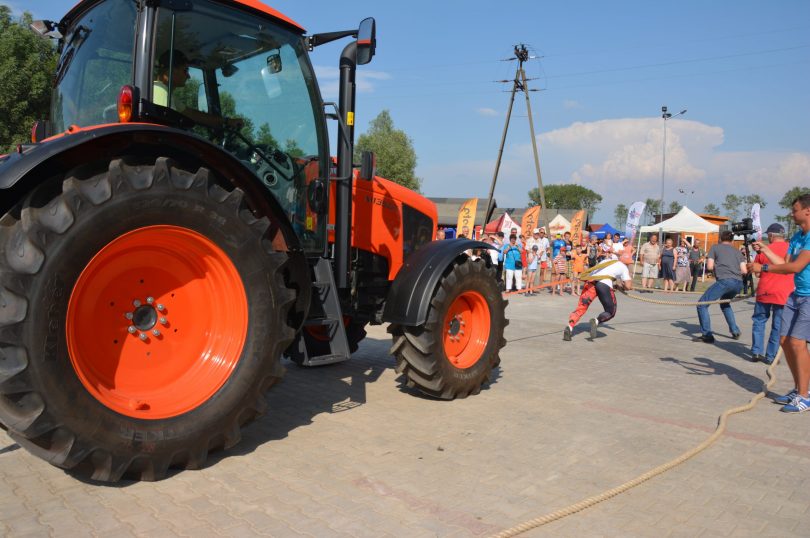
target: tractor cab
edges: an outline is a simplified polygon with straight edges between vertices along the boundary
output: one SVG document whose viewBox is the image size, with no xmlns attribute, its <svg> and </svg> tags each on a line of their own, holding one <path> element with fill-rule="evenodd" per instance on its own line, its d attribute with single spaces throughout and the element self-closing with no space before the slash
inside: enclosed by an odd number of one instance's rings
<svg viewBox="0 0 810 538">
<path fill-rule="evenodd" d="M 326 218 L 307 201 L 326 192 L 320 182 L 329 172 L 329 147 L 322 102 L 301 28 L 282 15 L 252 2 L 221 2 L 210 0 L 153 3 L 159 7 L 138 9 L 137 2 L 84 2 L 60 23 L 65 33 L 60 43 L 61 56 L 52 101 L 50 133 L 64 132 L 72 126 L 87 127 L 122 122 L 149 122 L 189 130 L 232 153 L 260 178 L 262 186 L 276 198 L 307 252 L 323 252 L 326 239 Z M 247 4 L 236 10 L 233 4 Z"/>
</svg>

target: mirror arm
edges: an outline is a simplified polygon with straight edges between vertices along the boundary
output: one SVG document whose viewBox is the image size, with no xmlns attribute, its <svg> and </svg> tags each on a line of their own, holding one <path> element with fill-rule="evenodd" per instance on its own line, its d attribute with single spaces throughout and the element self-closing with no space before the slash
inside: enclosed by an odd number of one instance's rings
<svg viewBox="0 0 810 538">
<path fill-rule="evenodd" d="M 315 47 L 340 39 L 346 37 L 357 37 L 358 32 L 357 28 L 352 30 L 340 31 L 315 34 L 306 38 L 307 47 L 310 52 L 314 50 Z"/>
</svg>

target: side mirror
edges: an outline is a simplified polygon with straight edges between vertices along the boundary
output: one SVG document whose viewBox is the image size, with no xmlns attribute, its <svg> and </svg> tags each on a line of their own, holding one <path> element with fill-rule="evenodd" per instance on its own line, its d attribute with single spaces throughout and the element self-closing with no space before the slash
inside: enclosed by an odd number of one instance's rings
<svg viewBox="0 0 810 538">
<path fill-rule="evenodd" d="M 365 18 L 359 25 L 357 36 L 357 65 L 363 65 L 368 64 L 374 56 L 376 47 L 376 23 L 374 18 Z"/>
<path fill-rule="evenodd" d="M 363 151 L 361 157 L 361 165 L 358 178 L 369 181 L 373 179 L 376 175 L 376 155 L 370 151 Z"/>
<path fill-rule="evenodd" d="M 56 39 L 60 39 L 63 37 L 58 28 L 58 24 L 56 22 L 47 20 L 38 20 L 33 22 L 29 25 L 32 31 L 42 37 L 47 37 Z"/>
</svg>

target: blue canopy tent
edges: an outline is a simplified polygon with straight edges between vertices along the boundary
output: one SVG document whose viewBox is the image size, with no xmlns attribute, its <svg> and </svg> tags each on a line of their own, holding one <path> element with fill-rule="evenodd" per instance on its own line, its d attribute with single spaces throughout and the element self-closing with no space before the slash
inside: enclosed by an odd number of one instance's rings
<svg viewBox="0 0 810 538">
<path fill-rule="evenodd" d="M 622 238 L 624 234 L 623 234 L 618 230 L 614 228 L 609 224 L 605 224 L 600 228 L 590 234 L 595 236 L 599 239 L 604 239 L 607 235 L 612 236 L 618 233 Z"/>
</svg>

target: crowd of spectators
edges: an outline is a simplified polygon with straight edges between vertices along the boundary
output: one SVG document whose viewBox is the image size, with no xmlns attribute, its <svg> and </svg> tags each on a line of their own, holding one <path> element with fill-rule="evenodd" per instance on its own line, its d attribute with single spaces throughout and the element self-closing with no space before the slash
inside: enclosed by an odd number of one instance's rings
<svg viewBox="0 0 810 538">
<path fill-rule="evenodd" d="M 558 233 L 552 238 L 548 238 L 544 228 L 534 228 L 530 234 L 519 234 L 516 228 L 512 228 L 508 236 L 502 232 L 486 234 L 482 240 L 496 247 L 486 252 L 472 252 L 473 256 L 489 255 L 497 268 L 497 273 L 505 291 L 520 292 L 530 296 L 536 294 L 540 289 L 547 288 L 549 293 L 579 295 L 582 288 L 578 277 L 584 271 L 608 259 L 617 259 L 626 264 L 632 264 L 635 259 L 635 250 L 628 239 L 624 239 L 618 234 L 600 239 L 585 232 L 581 243 L 575 246 L 570 232 Z"/>
</svg>

